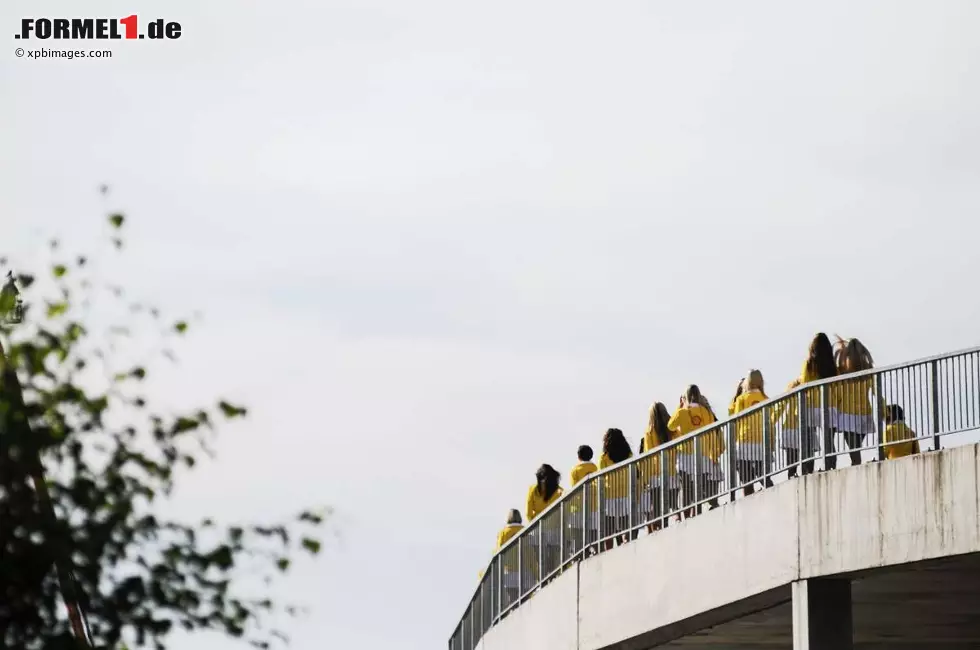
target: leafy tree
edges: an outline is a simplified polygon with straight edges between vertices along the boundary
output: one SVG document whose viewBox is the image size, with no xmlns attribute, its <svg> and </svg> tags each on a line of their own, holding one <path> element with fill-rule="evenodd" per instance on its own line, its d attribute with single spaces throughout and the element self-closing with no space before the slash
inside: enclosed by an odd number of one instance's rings
<svg viewBox="0 0 980 650">
<path fill-rule="evenodd" d="M 275 522 L 180 521 L 162 516 L 159 506 L 171 496 L 176 481 L 212 451 L 209 444 L 217 423 L 246 417 L 247 409 L 222 399 L 209 406 L 168 414 L 156 408 L 142 390 L 151 365 L 115 367 L 114 341 L 135 331 L 120 324 L 99 328 L 90 308 L 102 288 L 93 280 L 86 257 L 68 256 L 52 241 L 54 263 L 43 273 L 15 275 L 21 296 L 13 297 L 10 286 L 0 298 L 4 318 L 0 333 L 5 348 L 0 370 L 0 648 L 98 648 L 165 647 L 174 630 L 217 631 L 263 648 L 287 639 L 275 625 L 299 610 L 274 601 L 268 596 L 274 578 L 288 571 L 297 551 L 317 555 L 321 545 L 315 534 L 327 512 L 307 510 Z M 112 286 L 109 295 L 126 307 L 127 320 L 144 321 L 162 329 L 164 346 L 188 332 L 187 320 L 167 322 L 156 308 L 127 303 L 123 289 Z M 110 214 L 107 227 L 115 249 L 123 249 L 124 215 Z M 85 635 L 72 635 L 72 621 L 65 611 L 75 614 L 74 626 L 85 625 Z M 24 300 L 20 309 L 13 309 L 17 297 Z"/>
</svg>

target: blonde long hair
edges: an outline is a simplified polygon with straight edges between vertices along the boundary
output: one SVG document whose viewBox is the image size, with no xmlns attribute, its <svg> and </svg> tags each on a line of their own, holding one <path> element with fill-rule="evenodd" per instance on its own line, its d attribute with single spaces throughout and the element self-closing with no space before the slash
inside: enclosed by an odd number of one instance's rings
<svg viewBox="0 0 980 650">
<path fill-rule="evenodd" d="M 692 384 L 685 390 L 684 397 L 688 405 L 694 403 L 699 404 L 707 409 L 716 420 L 717 418 L 708 400 L 701 392 L 697 385 Z"/>
<path fill-rule="evenodd" d="M 656 440 L 658 445 L 664 444 L 670 440 L 670 432 L 667 426 L 670 419 L 670 415 L 665 405 L 661 402 L 657 402 L 652 405 L 650 411 L 648 425 L 646 430 L 646 434 L 653 434 L 653 439 Z"/>
<path fill-rule="evenodd" d="M 865 345 L 857 338 L 845 339 L 836 334 L 836 341 L 834 345 L 834 356 L 837 369 L 840 374 L 857 372 L 872 369 L 874 365 L 873 357 Z"/>
</svg>

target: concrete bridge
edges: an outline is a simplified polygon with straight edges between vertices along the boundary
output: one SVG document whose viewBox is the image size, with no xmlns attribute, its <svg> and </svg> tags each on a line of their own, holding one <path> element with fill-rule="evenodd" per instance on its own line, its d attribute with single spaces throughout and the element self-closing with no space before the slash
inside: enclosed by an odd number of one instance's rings
<svg viewBox="0 0 980 650">
<path fill-rule="evenodd" d="M 980 640 L 980 506 L 978 445 L 972 445 L 890 461 L 826 472 L 783 483 L 743 501 L 716 510 L 575 564 L 484 635 L 477 647 L 481 650 L 640 650 L 653 647 L 746 649 L 763 647 L 820 650 L 918 648 L 929 650 L 979 648 Z"/>
<path fill-rule="evenodd" d="M 517 560 L 533 558 L 517 600 L 508 602 L 501 577 L 509 561 L 506 547 L 491 564 L 488 576 L 450 641 L 451 650 L 642 650 L 649 648 L 791 648 L 795 650 L 962 649 L 980 647 L 980 446 L 971 443 L 940 450 L 939 434 L 975 431 L 980 425 L 980 364 L 960 383 L 964 388 L 954 419 L 943 413 L 941 371 L 934 367 L 922 409 L 931 415 L 917 425 L 937 435 L 933 451 L 903 458 L 826 471 L 792 479 L 606 551 L 586 557 L 589 540 L 563 541 L 561 556 L 551 568 L 532 547 L 548 543 L 546 518 L 540 518 L 510 550 Z M 592 498 L 586 488 L 577 508 L 558 508 L 553 514 L 562 532 Z M 730 477 L 719 490 L 727 500 L 738 483 Z M 630 530 L 642 529 L 645 517 L 630 514 Z M 888 393 L 881 376 L 894 370 L 882 369 L 876 382 L 880 395 Z M 594 481 L 600 498 L 609 485 L 600 476 Z M 722 422 L 720 431 L 735 443 L 731 428 Z M 903 366 L 904 371 L 919 363 L 936 364 L 936 358 Z M 770 475 L 783 469 L 774 460 Z M 699 495 L 702 502 L 719 494 Z"/>
</svg>

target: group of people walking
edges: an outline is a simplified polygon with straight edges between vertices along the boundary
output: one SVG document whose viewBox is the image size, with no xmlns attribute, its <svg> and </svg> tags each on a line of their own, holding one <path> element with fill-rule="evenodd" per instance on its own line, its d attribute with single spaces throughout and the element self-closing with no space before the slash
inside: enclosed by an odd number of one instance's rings
<svg viewBox="0 0 980 650">
<path fill-rule="evenodd" d="M 840 433 L 853 466 L 859 464 L 869 434 L 876 432 L 875 400 L 883 420 L 882 443 L 886 458 L 896 458 L 920 452 L 916 433 L 905 424 L 902 407 L 885 402 L 877 390 L 873 374 L 802 391 L 801 399 L 782 399 L 769 408 L 769 434 L 764 433 L 763 408 L 734 422 L 735 449 L 726 450 L 734 456 L 734 469 L 746 495 L 754 493 L 757 482 L 771 487 L 776 445 L 784 452 L 787 477 L 814 472 L 814 458 L 822 444 L 827 456 L 824 469 L 836 469 L 836 441 Z M 633 497 L 651 532 L 669 523 L 663 516 L 663 505 L 678 518 L 694 515 L 705 501 L 709 508 L 715 507 L 724 473 L 720 459 L 726 451 L 725 437 L 720 429 L 699 436 L 698 445 L 686 441 L 660 454 L 650 454 L 637 463 L 634 494 L 629 493 L 629 481 L 610 472 L 603 483 L 601 508 L 596 494 L 589 497 L 593 535 L 602 516 L 606 521 L 603 531 L 615 533 L 626 530 L 630 501 Z M 697 385 L 689 385 L 672 415 L 663 402 L 655 402 L 650 409 L 648 423 L 637 450 L 640 455 L 716 423 L 719 418 Z M 800 374 L 788 385 L 787 392 L 813 382 L 872 369 L 875 365 L 869 349 L 859 339 L 838 337 L 834 345 L 824 332 L 814 336 Z M 595 472 L 612 467 L 633 457 L 631 446 L 619 428 L 609 428 L 604 435 L 597 465 L 592 447 L 582 444 L 577 451 L 578 461 L 569 473 L 571 488 Z M 560 473 L 549 463 L 540 466 L 527 493 L 525 515 L 529 523 L 564 495 Z M 761 371 L 753 368 L 740 380 L 727 412 L 732 417 L 769 401 Z M 496 540 L 498 550 L 522 529 L 521 511 L 512 508 Z M 575 511 L 583 504 L 570 504 Z M 684 512 L 676 512 L 680 502 Z"/>
</svg>

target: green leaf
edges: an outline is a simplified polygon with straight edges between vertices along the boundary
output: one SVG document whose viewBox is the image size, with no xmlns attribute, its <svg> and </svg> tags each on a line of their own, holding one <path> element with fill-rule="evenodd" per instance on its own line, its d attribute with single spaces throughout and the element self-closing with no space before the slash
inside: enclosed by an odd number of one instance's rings
<svg viewBox="0 0 980 650">
<path fill-rule="evenodd" d="M 68 309 L 68 304 L 65 302 L 60 302 L 58 303 L 48 303 L 46 312 L 49 319 L 55 318 L 66 313 Z"/>
<path fill-rule="evenodd" d="M 142 367 L 135 367 L 129 372 L 129 376 L 130 376 L 139 380 L 143 380 L 146 375 L 146 370 Z"/>
<path fill-rule="evenodd" d="M 317 540 L 310 538 L 303 538 L 301 542 L 303 548 L 309 552 L 313 555 L 318 554 L 321 548 L 321 543 Z"/>
<path fill-rule="evenodd" d="M 177 333 L 182 334 L 186 332 L 188 328 L 188 324 L 184 321 L 179 321 L 174 324 L 174 329 Z"/>
<path fill-rule="evenodd" d="M 125 218 L 123 214 L 119 213 L 114 213 L 109 216 L 108 219 L 109 222 L 112 227 L 118 229 L 123 225 Z"/>
<path fill-rule="evenodd" d="M 220 401 L 218 405 L 224 416 L 229 419 L 246 415 L 248 410 L 243 407 L 238 407 L 233 405 L 226 401 Z"/>
<path fill-rule="evenodd" d="M 310 523 L 316 525 L 318 525 L 322 523 L 324 519 L 322 515 L 316 513 L 311 511 L 305 511 L 300 514 L 298 518 L 300 522 Z"/>
<path fill-rule="evenodd" d="M 54 277 L 59 278 L 63 277 L 67 272 L 67 268 L 64 264 L 59 264 L 54 266 L 52 270 Z"/>
<path fill-rule="evenodd" d="M 290 565 L 290 560 L 287 558 L 280 558 L 277 562 L 277 566 L 279 570 L 283 572 L 287 571 Z"/>
</svg>

